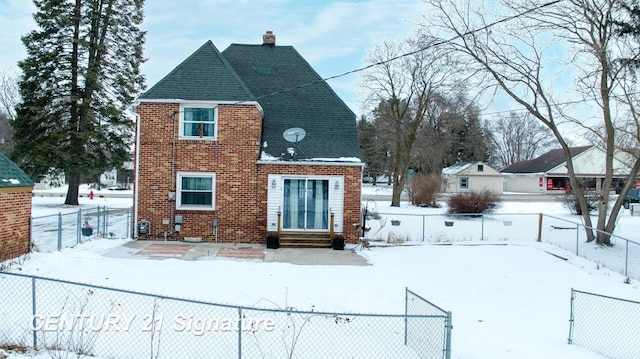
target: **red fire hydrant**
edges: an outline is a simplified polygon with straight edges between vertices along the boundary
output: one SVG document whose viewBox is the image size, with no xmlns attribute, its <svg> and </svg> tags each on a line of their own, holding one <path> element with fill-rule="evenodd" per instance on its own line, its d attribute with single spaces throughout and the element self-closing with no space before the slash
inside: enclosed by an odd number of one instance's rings
<svg viewBox="0 0 640 359">
<path fill-rule="evenodd" d="M 94 192 L 92 191 L 90 191 L 89 196 L 90 200 L 93 200 L 94 198 Z"/>
</svg>

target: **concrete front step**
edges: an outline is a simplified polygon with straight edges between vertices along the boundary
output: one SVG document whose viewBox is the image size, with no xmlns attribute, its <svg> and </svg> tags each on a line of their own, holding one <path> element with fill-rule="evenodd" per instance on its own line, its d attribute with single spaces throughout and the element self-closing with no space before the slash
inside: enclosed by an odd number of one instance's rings
<svg viewBox="0 0 640 359">
<path fill-rule="evenodd" d="M 279 247 L 284 248 L 331 248 L 331 242 L 329 239 L 323 240 L 307 240 L 303 239 L 295 240 L 282 240 L 281 238 Z"/>
<path fill-rule="evenodd" d="M 287 248 L 331 248 L 331 240 L 329 237 L 329 233 L 319 232 L 281 232 L 279 241 L 280 247 Z"/>
</svg>

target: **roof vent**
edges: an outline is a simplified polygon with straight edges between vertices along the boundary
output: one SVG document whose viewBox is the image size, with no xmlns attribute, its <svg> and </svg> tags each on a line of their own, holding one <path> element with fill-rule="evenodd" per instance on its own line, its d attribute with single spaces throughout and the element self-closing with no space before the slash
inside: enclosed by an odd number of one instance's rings
<svg viewBox="0 0 640 359">
<path fill-rule="evenodd" d="M 266 32 L 263 36 L 263 46 L 275 46 L 276 44 L 276 38 L 272 31 L 266 31 Z"/>
</svg>

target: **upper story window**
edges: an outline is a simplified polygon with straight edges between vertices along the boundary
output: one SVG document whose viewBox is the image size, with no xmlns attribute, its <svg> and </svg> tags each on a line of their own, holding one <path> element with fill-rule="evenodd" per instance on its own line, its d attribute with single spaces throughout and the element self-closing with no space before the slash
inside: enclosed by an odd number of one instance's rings
<svg viewBox="0 0 640 359">
<path fill-rule="evenodd" d="M 483 172 L 484 168 L 484 165 L 482 164 L 478 164 L 477 167 L 477 172 Z"/>
<path fill-rule="evenodd" d="M 193 106 L 186 105 L 182 107 L 180 119 L 180 138 L 193 139 L 216 139 L 217 135 L 217 107 L 213 106 L 205 106 L 201 105 Z"/>
</svg>

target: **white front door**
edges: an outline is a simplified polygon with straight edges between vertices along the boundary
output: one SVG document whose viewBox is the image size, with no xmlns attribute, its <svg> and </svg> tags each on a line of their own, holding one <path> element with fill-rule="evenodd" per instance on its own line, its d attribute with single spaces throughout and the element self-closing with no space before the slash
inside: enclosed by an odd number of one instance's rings
<svg viewBox="0 0 640 359">
<path fill-rule="evenodd" d="M 329 230 L 329 180 L 325 179 L 285 178 L 283 184 L 283 197 L 282 228 L 286 230 Z"/>
</svg>

